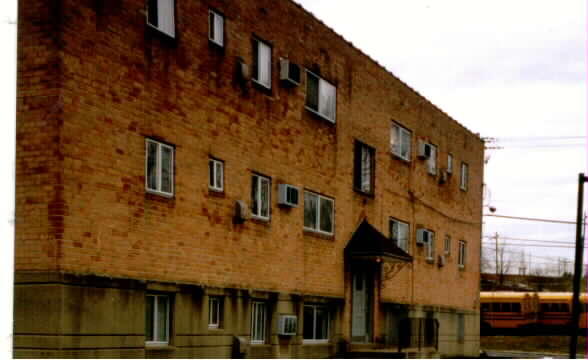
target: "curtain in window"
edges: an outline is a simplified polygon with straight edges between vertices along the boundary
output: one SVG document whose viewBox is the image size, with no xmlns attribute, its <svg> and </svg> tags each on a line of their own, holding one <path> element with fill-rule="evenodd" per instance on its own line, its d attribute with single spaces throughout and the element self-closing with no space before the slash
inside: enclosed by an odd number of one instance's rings
<svg viewBox="0 0 588 360">
<path fill-rule="evenodd" d="M 333 203 L 330 199 L 320 198 L 320 230 L 325 232 L 332 233 L 333 229 Z"/>
<path fill-rule="evenodd" d="M 391 129 L 390 139 L 391 151 L 394 154 L 401 155 L 401 144 L 400 133 L 400 129 L 397 125 L 393 125 Z"/>
<path fill-rule="evenodd" d="M 334 122 L 335 121 L 336 105 L 336 88 L 332 85 L 325 81 L 321 79 L 319 83 L 319 113 L 323 115 Z"/>
<path fill-rule="evenodd" d="M 159 23 L 157 27 L 162 31 L 171 36 L 175 37 L 174 11 L 174 0 L 158 0 L 158 21 Z"/>
<path fill-rule="evenodd" d="M 318 196 L 309 192 L 305 192 L 304 197 L 304 227 L 314 229 L 318 228 L 317 224 L 318 202 Z"/>
<path fill-rule="evenodd" d="M 158 144 L 151 142 L 147 142 L 147 188 L 153 190 L 158 190 L 157 177 L 157 152 Z"/>
<path fill-rule="evenodd" d="M 408 237 L 409 229 L 408 224 L 399 223 L 398 230 L 398 246 L 402 249 L 406 251 L 408 251 Z"/>
<path fill-rule="evenodd" d="M 172 174 L 173 158 L 172 149 L 166 146 L 161 146 L 161 191 L 163 192 L 172 193 Z"/>
<path fill-rule="evenodd" d="M 264 217 L 269 217 L 269 201 L 270 201 L 269 197 L 270 187 L 269 180 L 265 178 L 260 178 L 261 182 L 260 186 L 261 186 L 260 192 L 261 194 L 261 213 L 260 215 Z"/>
<path fill-rule="evenodd" d="M 410 159 L 410 132 L 400 129 L 400 130 L 402 134 L 400 141 L 401 139 L 401 146 L 400 155 L 401 157 L 406 159 Z"/>
<path fill-rule="evenodd" d="M 267 45 L 263 43 L 258 41 L 257 44 L 258 49 L 257 60 L 257 81 L 265 86 L 269 88 L 271 87 L 271 48 Z"/>
<path fill-rule="evenodd" d="M 371 163 L 372 161 L 370 149 L 365 146 L 361 146 L 361 182 L 360 187 L 361 191 L 368 193 L 372 192 L 371 183 Z"/>
</svg>

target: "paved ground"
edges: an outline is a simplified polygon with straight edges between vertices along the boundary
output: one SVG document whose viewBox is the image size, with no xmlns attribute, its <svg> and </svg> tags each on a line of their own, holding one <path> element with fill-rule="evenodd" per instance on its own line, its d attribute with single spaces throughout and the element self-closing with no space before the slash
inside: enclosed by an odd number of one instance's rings
<svg viewBox="0 0 588 360">
<path fill-rule="evenodd" d="M 510 351 L 504 351 L 486 350 L 482 355 L 481 353 L 481 358 L 506 359 L 569 359 L 569 355 L 561 353 L 548 353 L 532 352 Z M 578 359 L 586 359 L 586 354 L 581 354 L 576 357 Z"/>
</svg>

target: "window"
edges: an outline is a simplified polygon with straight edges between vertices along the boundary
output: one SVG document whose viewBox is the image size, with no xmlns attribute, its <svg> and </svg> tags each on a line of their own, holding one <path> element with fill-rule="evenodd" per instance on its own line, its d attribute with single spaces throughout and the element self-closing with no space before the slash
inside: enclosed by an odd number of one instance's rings
<svg viewBox="0 0 588 360">
<path fill-rule="evenodd" d="M 394 244 L 408 253 L 409 249 L 408 245 L 409 239 L 409 224 L 394 219 L 390 219 L 390 237 Z"/>
<path fill-rule="evenodd" d="M 304 199 L 304 229 L 314 231 L 321 233 L 332 235 L 334 230 L 334 200 L 305 190 Z"/>
<path fill-rule="evenodd" d="M 271 182 L 269 178 L 260 175 L 254 174 L 252 178 L 252 215 L 255 217 L 260 218 L 265 220 L 269 220 L 270 216 L 270 200 Z"/>
<path fill-rule="evenodd" d="M 254 38 L 253 43 L 253 80 L 257 83 L 268 89 L 271 89 L 271 47 L 263 41 Z"/>
<path fill-rule="evenodd" d="M 448 154 L 447 161 L 447 172 L 448 174 L 452 174 L 453 172 L 453 156 L 452 154 Z"/>
<path fill-rule="evenodd" d="M 449 256 L 451 251 L 451 237 L 448 235 L 446 235 L 444 242 L 444 254 L 447 256 Z"/>
<path fill-rule="evenodd" d="M 328 342 L 329 332 L 329 320 L 328 307 L 320 305 L 304 305 L 303 326 L 303 336 L 304 342 Z"/>
<path fill-rule="evenodd" d="M 427 162 L 428 170 L 429 174 L 434 175 L 436 175 L 437 171 L 437 167 L 436 163 L 437 157 L 437 148 L 435 145 L 429 144 L 430 148 L 430 155 L 428 158 Z"/>
<path fill-rule="evenodd" d="M 394 123 L 391 130 L 391 138 L 390 142 L 391 148 L 391 152 L 395 155 L 405 160 L 410 161 L 411 151 L 411 132 L 399 125 Z"/>
<path fill-rule="evenodd" d="M 261 344 L 265 343 L 266 336 L 267 316 L 266 303 L 262 302 L 253 302 L 252 306 L 251 327 L 251 344 Z"/>
<path fill-rule="evenodd" d="M 209 316 L 208 327 L 212 329 L 217 329 L 221 328 L 222 317 L 223 313 L 223 301 L 222 297 L 209 297 Z"/>
<path fill-rule="evenodd" d="M 174 147 L 150 139 L 146 139 L 146 189 L 147 191 L 169 196 L 173 195 L 173 180 Z"/>
<path fill-rule="evenodd" d="M 463 343 L 465 339 L 465 323 L 464 314 L 458 314 L 457 329 L 457 339 L 458 343 Z"/>
<path fill-rule="evenodd" d="M 374 192 L 375 168 L 375 149 L 356 140 L 355 145 L 354 174 L 354 188 L 358 191 L 367 194 L 372 195 Z"/>
<path fill-rule="evenodd" d="M 460 239 L 459 244 L 458 264 L 458 265 L 460 268 L 464 268 L 465 267 L 466 259 L 466 242 Z"/>
<path fill-rule="evenodd" d="M 175 9 L 174 0 L 148 0 L 147 19 L 147 24 L 157 29 L 163 33 L 173 38 L 175 37 L 175 22 L 174 17 Z"/>
<path fill-rule="evenodd" d="M 150 295 L 146 295 L 145 312 L 146 325 L 145 332 L 145 341 L 147 345 L 167 345 L 169 342 L 169 331 L 170 309 L 170 303 L 169 296 L 165 295 Z"/>
<path fill-rule="evenodd" d="M 434 261 L 435 251 L 435 233 L 431 231 L 429 231 L 429 240 L 426 244 L 425 246 L 426 254 L 426 260 L 429 261 Z"/>
<path fill-rule="evenodd" d="M 307 83 L 306 106 L 307 109 L 334 123 L 336 120 L 336 87 L 325 80 L 307 70 Z"/>
<path fill-rule="evenodd" d="M 468 164 L 462 162 L 461 164 L 460 189 L 466 191 L 468 186 Z"/>
<path fill-rule="evenodd" d="M 210 158 L 209 161 L 209 189 L 220 192 L 224 190 L 223 182 L 224 184 L 224 164 L 222 161 Z"/>
<path fill-rule="evenodd" d="M 209 10 L 209 40 L 214 43 L 222 47 L 224 44 L 224 17 L 212 10 Z"/>
</svg>

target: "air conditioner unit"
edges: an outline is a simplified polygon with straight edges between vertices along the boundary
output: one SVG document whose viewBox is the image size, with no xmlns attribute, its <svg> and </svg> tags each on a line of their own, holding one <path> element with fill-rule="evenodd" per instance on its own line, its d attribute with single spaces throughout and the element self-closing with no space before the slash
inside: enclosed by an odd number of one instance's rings
<svg viewBox="0 0 588 360">
<path fill-rule="evenodd" d="M 431 157 L 432 151 L 432 145 L 421 140 L 419 140 L 418 147 L 418 154 L 419 158 L 427 159 Z"/>
<path fill-rule="evenodd" d="M 297 329 L 297 317 L 294 315 L 280 315 L 278 323 L 278 335 L 292 336 L 296 335 Z"/>
<path fill-rule="evenodd" d="M 248 65 L 242 61 L 238 61 L 237 66 L 237 76 L 239 81 L 241 82 L 245 82 L 249 81 L 251 76 L 249 68 L 249 65 Z"/>
<path fill-rule="evenodd" d="M 416 244 L 419 245 L 424 245 L 429 243 L 432 235 L 430 231 L 425 229 L 419 228 L 421 229 L 417 229 L 416 237 Z"/>
<path fill-rule="evenodd" d="M 250 214 L 248 206 L 245 201 L 241 200 L 237 200 L 236 202 L 235 215 L 235 219 L 242 222 L 247 220 L 250 218 Z"/>
<path fill-rule="evenodd" d="M 287 59 L 281 58 L 280 61 L 280 80 L 285 84 L 292 86 L 298 86 L 300 83 L 300 68 L 298 65 L 291 62 Z"/>
<path fill-rule="evenodd" d="M 299 203 L 299 190 L 297 187 L 287 184 L 279 184 L 279 189 L 278 204 L 287 206 L 292 207 L 297 207 Z"/>
<path fill-rule="evenodd" d="M 444 255 L 439 255 L 438 258 L 438 267 L 443 267 L 445 265 L 446 259 Z"/>
</svg>

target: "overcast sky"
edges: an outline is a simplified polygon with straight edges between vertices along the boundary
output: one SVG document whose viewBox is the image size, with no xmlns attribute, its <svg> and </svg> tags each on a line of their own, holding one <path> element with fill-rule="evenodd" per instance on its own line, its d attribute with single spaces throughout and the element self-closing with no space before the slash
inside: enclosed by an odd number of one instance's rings
<svg viewBox="0 0 588 360">
<path fill-rule="evenodd" d="M 576 221 L 578 173 L 586 171 L 586 1 L 578 1 L 494 0 L 490 1 L 426 0 L 397 1 L 369 0 L 296 0 L 329 26 L 474 133 L 498 139 L 492 146 L 504 148 L 485 152 L 488 159 L 484 178 L 487 185 L 485 203 L 496 207 L 497 215 Z M 551 241 L 575 242 L 575 226 L 571 225 L 501 219 L 485 217 L 484 234 L 504 237 Z M 543 263 L 557 264 L 557 257 L 573 258 L 574 249 L 506 245 L 506 249 L 519 253 L 523 248 L 534 266 Z M 566 245 L 546 242 L 524 242 L 528 245 Z M 504 240 L 509 245 L 523 241 Z M 483 246 L 494 246 L 491 241 Z"/>
<path fill-rule="evenodd" d="M 486 152 L 489 158 L 485 169 L 486 203 L 496 207 L 496 214 L 575 221 L 576 215 L 578 173 L 586 170 L 586 1 L 493 0 L 489 1 L 425 0 L 296 0 L 324 22 L 470 130 L 484 137 L 494 137 L 500 140 L 493 145 L 505 148 Z M 0 106 L 4 115 L 1 164 L 5 171 L 1 181 L 4 195 L 0 204 L 0 232 L 4 235 L 0 251 L 5 268 L 3 283 L 5 296 L 0 298 L 0 310 L 5 321 L 0 321 L 0 351 L 9 354 L 12 304 L 13 231 L 10 221 L 13 215 L 14 193 L 14 172 L 15 36 L 16 26 L 9 22 L 16 20 L 16 0 L 1 0 L 0 5 L 0 38 L 3 48 L 0 58 L 0 69 L 4 86 L 0 87 Z M 574 225 L 540 223 L 485 218 L 484 235 L 499 233 L 502 237 L 574 242 Z M 559 256 L 573 259 L 573 249 L 525 247 L 526 254 L 533 254 L 533 264 L 542 262 L 551 263 Z"/>
</svg>

